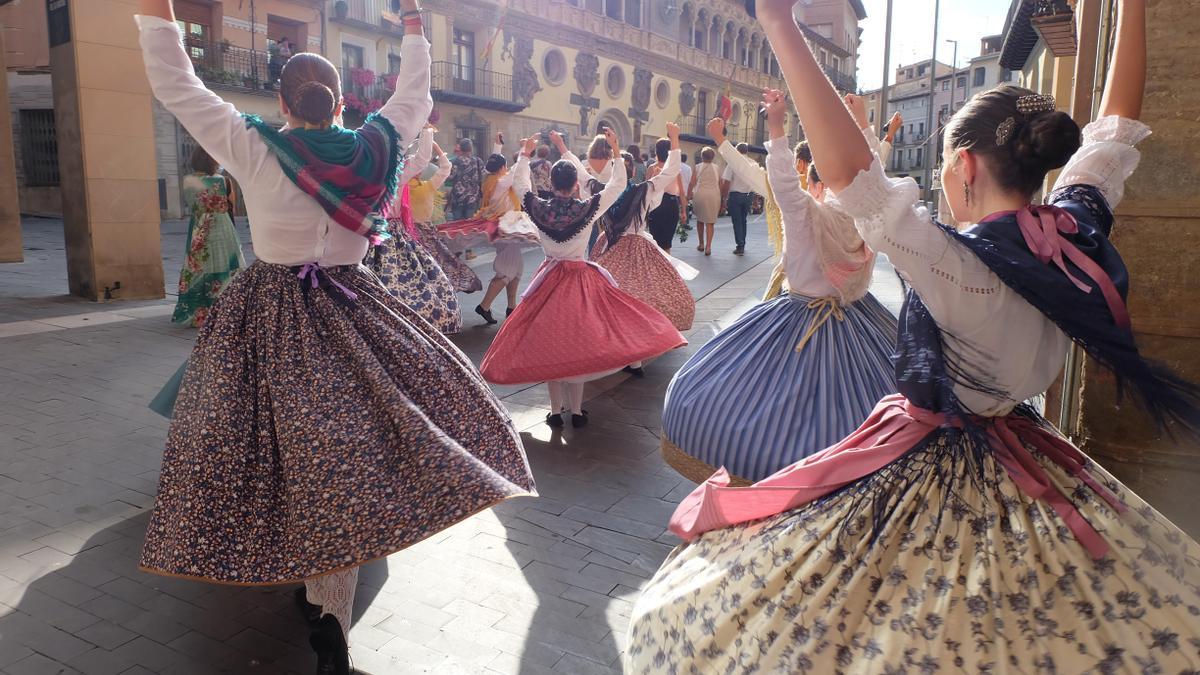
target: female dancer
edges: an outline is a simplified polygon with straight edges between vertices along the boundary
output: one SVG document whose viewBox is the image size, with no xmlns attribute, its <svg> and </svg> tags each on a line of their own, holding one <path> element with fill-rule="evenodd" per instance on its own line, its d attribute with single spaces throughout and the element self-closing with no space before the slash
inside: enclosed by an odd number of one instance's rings
<svg viewBox="0 0 1200 675">
<path fill-rule="evenodd" d="M 706 256 L 711 255 L 711 247 L 714 234 L 715 222 L 719 215 L 721 198 L 720 191 L 720 172 L 713 163 L 716 153 L 711 147 L 706 147 L 700 152 L 701 163 L 695 169 L 688 190 L 688 199 L 693 205 L 695 215 L 698 225 L 698 251 L 704 251 Z"/>
<path fill-rule="evenodd" d="M 600 220 L 603 234 L 590 256 L 611 274 L 621 289 L 664 314 L 679 332 L 690 329 L 694 320 L 695 300 L 681 275 L 680 266 L 693 279 L 697 273 L 695 269 L 671 258 L 655 244 L 646 229 L 647 214 L 652 212 L 665 197 L 667 189 L 678 184 L 680 157 L 678 124 L 667 123 L 668 138 L 656 142 L 655 152 L 664 156 L 665 163 L 652 179 L 631 185 Z M 633 364 L 630 369 L 637 374 L 641 364 Z"/>
<path fill-rule="evenodd" d="M 588 162 L 584 163 L 571 151 L 567 148 L 560 135 L 556 131 L 552 131 L 550 137 L 561 157 L 574 165 L 579 177 L 579 199 L 590 199 L 594 186 L 598 191 L 608 182 L 611 176 L 612 161 L 620 152 L 609 146 L 606 135 L 602 133 L 595 135 L 589 146 L 587 152 Z M 599 227 L 593 227 L 589 234 L 587 251 L 592 251 L 599 238 L 600 231 Z"/>
<path fill-rule="evenodd" d="M 1173 418 L 1197 430 L 1196 387 L 1144 361 L 1137 352 L 1123 298 L 1129 277 L 1107 235 L 1126 180 L 1139 159 L 1133 145 L 1149 132 L 1136 119 L 1140 113 L 1145 70 L 1145 0 L 1119 0 L 1113 60 L 1098 120 L 1081 132 L 1047 97 L 1006 85 L 978 95 L 953 117 L 945 133 L 943 184 L 956 222 L 978 222 L 962 232 L 930 222 L 913 180 L 888 178 L 864 142 L 847 143 L 855 129 L 792 19 L 790 0 L 759 0 L 756 11 L 777 54 L 804 123 L 818 168 L 870 246 L 886 253 L 912 284 L 902 318 L 897 373 L 901 394 L 885 398 L 859 430 L 836 445 L 749 488 L 728 488 L 719 474 L 685 500 L 671 527 L 689 541 L 660 570 L 632 611 L 632 672 L 886 672 L 1194 672 L 1200 635 L 1200 546 L 1082 454 L 1021 400 L 1042 391 L 1057 377 L 1072 339 L 1129 386 L 1160 419 Z M 1066 165 L 1047 207 L 1029 204 L 1050 168 Z"/>
<path fill-rule="evenodd" d="M 439 191 L 451 172 L 452 166 L 448 156 L 443 152 L 436 142 L 432 142 L 433 153 L 437 158 L 437 169 L 432 175 L 426 176 L 427 170 L 409 180 L 407 184 L 410 202 L 416 233 L 415 239 L 438 264 L 457 292 L 472 293 L 482 289 L 482 283 L 473 270 L 458 256 L 454 254 L 440 234 L 435 219 L 435 211 L 443 199 Z"/>
<path fill-rule="evenodd" d="M 193 172 L 183 180 L 184 200 L 190 211 L 190 216 L 184 263 L 181 269 L 178 287 L 178 296 L 172 318 L 173 322 L 196 327 L 202 326 L 211 307 L 222 289 L 245 264 L 239 241 L 230 214 L 233 209 L 235 197 L 228 180 L 219 174 L 217 162 L 201 147 L 197 145 L 191 159 Z"/>
<path fill-rule="evenodd" d="M 767 169 L 771 190 L 783 218 L 783 264 L 791 291 L 756 306 L 706 344 L 684 364 L 668 386 L 663 415 L 662 450 L 667 461 L 687 478 L 700 483 L 722 467 L 739 486 L 763 479 L 782 468 L 840 440 L 857 427 L 880 398 L 895 391 L 891 358 L 896 336 L 896 319 L 868 292 L 876 258 L 855 230 L 852 216 L 825 201 L 825 190 L 815 171 L 811 171 L 808 192 L 802 190 L 785 130 L 785 103 L 781 92 L 765 92 L 769 133 Z M 859 99 L 861 137 L 878 146 Z"/>
<path fill-rule="evenodd" d="M 349 673 L 346 639 L 358 565 L 406 547 L 509 497 L 533 493 L 533 483 L 519 438 L 504 409 L 462 353 L 359 266 L 372 238 L 386 237 L 386 223 L 378 212 L 392 203 L 405 138 L 414 138 L 431 110 L 429 43 L 424 39 L 416 0 L 403 0 L 403 59 L 395 95 L 356 132 L 332 125 L 341 109 L 338 70 L 320 55 L 296 54 L 281 71 L 280 108 L 290 130 L 279 132 L 241 113 L 207 89 L 194 74 L 169 0 L 141 0 L 140 37 L 149 82 L 156 97 L 244 187 L 257 262 L 236 277 L 214 304 L 189 362 L 168 436 L 156 504 L 140 561 L 143 570 L 223 584 L 258 585 L 305 582 L 307 601 L 321 607 L 310 642 L 317 653 L 318 672 Z"/>
<path fill-rule="evenodd" d="M 673 181 L 669 181 L 661 191 L 661 202 L 646 217 L 649 232 L 660 249 L 669 254 L 677 231 L 681 225 L 686 223 L 687 215 L 687 197 L 685 187 L 686 183 L 681 172 Z M 664 171 L 670 152 L 679 146 L 666 143 L 661 138 L 655 145 L 656 164 L 647 170 L 647 178 L 656 179 Z M 679 165 L 680 173 L 684 167 L 681 156 Z"/>
<path fill-rule="evenodd" d="M 461 331 L 462 320 L 456 290 L 431 254 L 416 242 L 417 231 L 409 201 L 409 182 L 421 174 L 429 163 L 432 151 L 434 130 L 427 125 L 419 135 L 414 154 L 407 158 L 398 181 L 400 189 L 394 200 L 388 222 L 389 239 L 368 251 L 362 263 L 373 271 L 392 294 L 443 333 L 452 334 Z"/>
<path fill-rule="evenodd" d="M 524 268 L 522 253 L 524 249 L 537 244 L 536 230 L 529 218 L 521 209 L 520 197 L 513 187 L 516 169 L 510 172 L 503 154 L 503 134 L 497 134 L 492 154 L 484 165 L 488 174 L 483 183 L 484 204 L 472 219 L 445 223 L 439 227 L 440 232 L 452 240 L 490 242 L 496 251 L 493 261 L 494 274 L 480 303 L 474 310 L 489 326 L 497 323 L 491 311 L 491 305 L 502 291 L 506 292 L 507 304 L 506 317 L 512 314 L 518 302 L 517 292 Z M 527 162 L 521 170 L 528 172 Z M 459 243 L 464 247 L 470 243 Z"/>
<path fill-rule="evenodd" d="M 532 193 L 528 178 L 528 159 L 537 139 L 527 139 L 517 166 L 517 189 L 528 213 L 539 230 L 546 259 L 531 281 L 517 310 L 496 335 L 480 366 L 486 380 L 499 384 L 548 383 L 551 406 L 546 422 L 553 427 L 563 427 L 562 411 L 569 405 L 573 427 L 586 426 L 588 418 L 582 404 L 584 383 L 684 345 L 686 341 L 663 314 L 617 288 L 611 276 L 598 265 L 587 261 L 587 230 L 619 198 L 627 183 L 623 161 L 613 161 L 608 184 L 585 200 L 573 198 L 579 178 L 574 163 L 561 159 L 552 168 L 553 199 L 545 200 Z M 611 128 L 605 134 L 615 156 L 620 144 Z"/>
</svg>

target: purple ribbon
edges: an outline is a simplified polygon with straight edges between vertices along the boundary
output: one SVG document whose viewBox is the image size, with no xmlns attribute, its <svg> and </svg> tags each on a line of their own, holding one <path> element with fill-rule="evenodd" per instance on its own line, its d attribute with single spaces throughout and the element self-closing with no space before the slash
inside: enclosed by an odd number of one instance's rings
<svg viewBox="0 0 1200 675">
<path fill-rule="evenodd" d="M 326 280 L 338 289 L 345 298 L 350 301 L 356 301 L 358 296 L 353 291 L 341 284 L 331 275 L 326 271 L 323 270 L 317 262 L 310 262 L 302 265 L 297 277 L 302 281 L 307 277 L 310 281 L 311 288 L 315 289 L 320 286 L 319 279 L 319 274 L 324 273 Z"/>
</svg>

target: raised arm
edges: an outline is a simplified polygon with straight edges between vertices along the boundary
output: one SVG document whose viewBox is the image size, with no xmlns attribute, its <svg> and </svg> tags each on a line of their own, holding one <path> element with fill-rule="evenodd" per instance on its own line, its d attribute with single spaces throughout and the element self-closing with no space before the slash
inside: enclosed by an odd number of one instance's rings
<svg viewBox="0 0 1200 675">
<path fill-rule="evenodd" d="M 400 176 L 399 185 L 403 186 L 422 172 L 429 163 L 432 155 L 434 130 L 427 125 L 420 133 L 417 140 L 415 152 L 407 157 L 405 164 Z"/>
<path fill-rule="evenodd" d="M 847 187 L 859 172 L 869 168 L 875 158 L 830 81 L 815 59 L 805 37 L 796 24 L 792 12 L 793 0 L 756 0 L 756 14 L 774 50 L 798 113 L 804 125 L 816 164 L 826 185 L 838 192 Z"/>
<path fill-rule="evenodd" d="M 434 150 L 438 158 L 438 170 L 431 179 L 431 183 L 434 190 L 440 190 L 448 178 L 452 170 L 452 163 L 449 157 L 440 147 L 435 141 L 434 143 Z"/>
<path fill-rule="evenodd" d="M 665 163 L 661 168 L 656 165 L 656 172 L 649 180 L 654 191 L 662 193 L 674 182 L 678 182 L 681 163 L 681 153 L 679 141 L 679 126 L 671 121 L 666 124 L 668 137 L 671 142 L 671 149 Z"/>
<path fill-rule="evenodd" d="M 1116 116 L 1135 120 L 1140 118 L 1144 96 L 1146 65 L 1145 29 L 1146 25 L 1146 0 L 1118 0 L 1117 29 L 1111 67 L 1099 110 L 1099 116 Z"/>
<path fill-rule="evenodd" d="M 245 120 L 234 106 L 207 89 L 194 72 L 192 62 L 182 45 L 182 35 L 174 21 L 171 0 L 142 0 L 140 6 L 142 13 L 136 17 L 147 77 L 154 95 L 179 121 L 206 151 L 244 185 L 249 185 L 267 154 L 261 151 L 263 142 L 257 131 L 247 128 Z"/>
<path fill-rule="evenodd" d="M 768 89 L 763 98 L 768 116 L 767 122 L 770 139 L 766 146 L 768 151 L 766 172 L 773 194 L 782 214 L 784 229 L 784 258 L 795 257 L 804 245 L 812 246 L 811 237 L 803 236 L 810 230 L 811 210 L 817 205 L 812 196 L 801 188 L 800 176 L 796 168 L 793 152 L 789 145 L 784 122 L 786 104 L 781 92 Z"/>
<path fill-rule="evenodd" d="M 708 122 L 707 132 L 717 145 L 719 153 L 726 163 L 726 169 L 723 175 L 724 180 L 722 186 L 723 194 L 728 191 L 728 182 L 734 174 L 750 184 L 754 192 L 765 196 L 767 192 L 766 174 L 760 166 L 738 151 L 727 139 L 725 135 L 725 122 L 718 117 L 714 117 Z"/>
<path fill-rule="evenodd" d="M 601 193 L 599 205 L 594 219 L 598 219 L 615 203 L 627 186 L 627 176 L 624 164 L 620 157 L 620 146 L 615 132 L 610 128 L 605 128 L 605 135 L 613 152 L 614 159 L 610 160 L 612 174 Z"/>
<path fill-rule="evenodd" d="M 537 141 L 536 136 L 520 140 L 521 150 L 513 170 L 505 178 L 509 179 L 519 201 L 523 202 L 526 194 L 532 192 L 531 175 L 529 165 L 530 158 L 536 147 Z"/>
<path fill-rule="evenodd" d="M 415 138 L 428 119 L 433 107 L 430 91 L 430 43 L 425 39 L 420 19 L 420 8 L 418 0 L 401 0 L 402 14 L 398 21 L 404 25 L 405 34 L 401 42 L 401 65 L 396 81 L 396 90 L 378 113 L 388 119 L 405 142 Z"/>
</svg>

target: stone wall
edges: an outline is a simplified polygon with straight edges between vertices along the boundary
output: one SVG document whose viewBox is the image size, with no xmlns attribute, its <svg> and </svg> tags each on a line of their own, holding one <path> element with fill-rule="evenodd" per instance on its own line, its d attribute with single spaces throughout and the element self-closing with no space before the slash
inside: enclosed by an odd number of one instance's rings
<svg viewBox="0 0 1200 675">
<path fill-rule="evenodd" d="M 1200 130 L 1194 121 L 1200 118 L 1200 56 L 1189 44 L 1200 30 L 1200 18 L 1189 3 L 1150 0 L 1147 96 L 1143 116 L 1155 133 L 1141 145 L 1142 163 L 1128 184 L 1125 200 L 1118 208 L 1113 240 L 1125 258 L 1132 279 L 1129 306 L 1142 352 L 1194 381 L 1200 382 L 1200 256 L 1200 196 L 1194 188 L 1200 184 Z M 1129 486 L 1193 536 L 1200 536 L 1200 504 L 1195 487 L 1200 480 L 1200 441 L 1181 435 L 1178 443 L 1160 431 L 1129 400 L 1118 404 L 1111 376 L 1088 363 L 1082 395 L 1081 424 L 1084 449 Z"/>
</svg>

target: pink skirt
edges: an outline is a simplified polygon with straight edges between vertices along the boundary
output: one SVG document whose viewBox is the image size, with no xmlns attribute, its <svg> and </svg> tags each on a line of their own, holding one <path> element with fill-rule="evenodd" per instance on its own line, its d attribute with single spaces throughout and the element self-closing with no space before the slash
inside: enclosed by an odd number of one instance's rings
<svg viewBox="0 0 1200 675">
<path fill-rule="evenodd" d="M 450 241 L 452 245 L 457 246 L 456 250 L 466 247 L 489 242 L 495 239 L 497 235 L 498 221 L 472 218 L 462 220 L 446 222 L 438 226 L 438 230 Z"/>
<path fill-rule="evenodd" d="M 679 331 L 691 329 L 695 314 L 695 300 L 683 279 L 673 265 L 659 250 L 655 243 L 643 236 L 626 234 L 614 246 L 597 255 L 593 247 L 593 259 L 610 272 L 622 290 L 653 307 L 667 317 Z"/>
<path fill-rule="evenodd" d="M 534 291 L 523 298 L 511 316 L 504 322 L 483 359 L 480 370 L 487 381 L 497 384 L 530 384 L 539 382 L 578 379 L 591 374 L 603 375 L 635 362 L 645 360 L 686 345 L 687 341 L 663 314 L 611 284 L 601 271 L 582 261 L 548 261 L 542 265 L 552 265 Z"/>
</svg>

